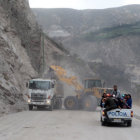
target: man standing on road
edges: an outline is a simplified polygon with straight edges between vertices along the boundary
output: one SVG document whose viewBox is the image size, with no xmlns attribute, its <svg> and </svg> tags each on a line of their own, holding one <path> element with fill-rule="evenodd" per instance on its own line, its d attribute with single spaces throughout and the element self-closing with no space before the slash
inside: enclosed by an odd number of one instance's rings
<svg viewBox="0 0 140 140">
<path fill-rule="evenodd" d="M 120 92 L 117 87 L 117 85 L 114 85 L 113 88 L 114 89 L 112 93 L 112 96 L 113 94 L 116 98 L 120 98 L 121 96 Z"/>
</svg>

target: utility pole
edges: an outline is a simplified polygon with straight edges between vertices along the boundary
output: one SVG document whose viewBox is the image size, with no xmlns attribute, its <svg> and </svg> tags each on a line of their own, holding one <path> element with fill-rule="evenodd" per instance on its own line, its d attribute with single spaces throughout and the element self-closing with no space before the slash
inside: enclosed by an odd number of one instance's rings
<svg viewBox="0 0 140 140">
<path fill-rule="evenodd" d="M 41 42 L 42 46 L 42 58 L 43 56 L 42 63 L 42 75 L 44 73 L 45 69 L 45 58 L 44 45 L 44 33 L 42 31 L 42 42 L 41 40 L 42 44 Z"/>
</svg>

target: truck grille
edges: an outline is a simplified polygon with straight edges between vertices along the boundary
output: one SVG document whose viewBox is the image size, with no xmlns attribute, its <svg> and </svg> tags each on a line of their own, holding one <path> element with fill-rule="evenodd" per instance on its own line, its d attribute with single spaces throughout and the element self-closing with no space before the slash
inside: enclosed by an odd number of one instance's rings
<svg viewBox="0 0 140 140">
<path fill-rule="evenodd" d="M 46 95 L 44 94 L 32 93 L 31 94 L 31 100 L 36 101 L 44 101 L 46 99 Z"/>
</svg>

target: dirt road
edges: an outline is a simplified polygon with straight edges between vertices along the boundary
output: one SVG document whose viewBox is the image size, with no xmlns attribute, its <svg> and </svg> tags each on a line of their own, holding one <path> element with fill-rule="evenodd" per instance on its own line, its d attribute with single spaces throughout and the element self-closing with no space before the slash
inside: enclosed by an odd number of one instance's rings
<svg viewBox="0 0 140 140">
<path fill-rule="evenodd" d="M 94 140 L 106 140 L 104 139 L 111 140 L 139 140 L 140 132 L 140 120 L 135 118 L 133 120 L 133 126 L 130 128 L 121 126 L 108 126 L 104 127 L 100 125 L 99 111 L 95 112 L 74 111 L 70 111 L 62 110 L 60 111 L 55 111 L 51 112 L 47 111 L 26 111 L 9 115 L 0 118 L 0 140 Z"/>
</svg>

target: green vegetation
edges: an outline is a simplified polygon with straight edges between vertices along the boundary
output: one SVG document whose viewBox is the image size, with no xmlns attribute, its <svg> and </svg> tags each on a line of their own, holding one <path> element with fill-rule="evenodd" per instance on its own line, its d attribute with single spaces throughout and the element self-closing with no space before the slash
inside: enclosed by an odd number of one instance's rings
<svg viewBox="0 0 140 140">
<path fill-rule="evenodd" d="M 84 38 L 89 41 L 100 41 L 104 40 L 111 39 L 121 36 L 134 35 L 140 35 L 140 22 L 137 22 L 137 23 L 129 25 L 127 24 L 114 27 L 109 28 L 105 28 L 94 32 L 91 32 L 85 35 Z"/>
</svg>

